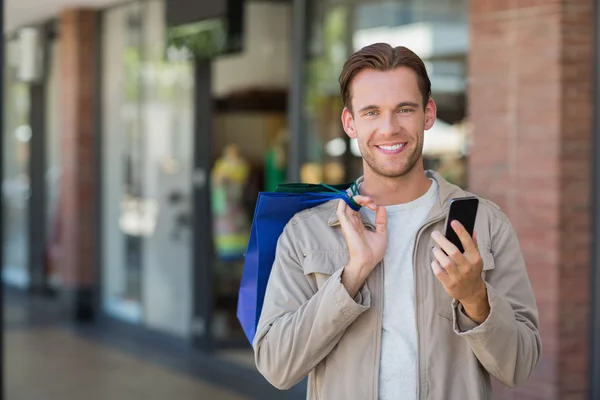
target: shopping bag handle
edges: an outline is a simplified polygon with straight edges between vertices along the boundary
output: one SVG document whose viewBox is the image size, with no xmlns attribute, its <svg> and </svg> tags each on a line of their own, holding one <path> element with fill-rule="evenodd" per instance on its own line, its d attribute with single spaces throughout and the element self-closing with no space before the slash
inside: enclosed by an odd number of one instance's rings
<svg viewBox="0 0 600 400">
<path fill-rule="evenodd" d="M 342 195 L 341 199 L 345 201 L 348 206 L 355 211 L 359 211 L 362 206 L 355 201 L 352 197 L 359 194 L 358 187 L 356 183 L 357 182 L 353 182 L 350 187 L 351 193 L 352 191 L 352 196 L 349 196 L 347 192 L 335 188 L 322 182 L 320 185 L 334 192 L 336 192 Z"/>
</svg>

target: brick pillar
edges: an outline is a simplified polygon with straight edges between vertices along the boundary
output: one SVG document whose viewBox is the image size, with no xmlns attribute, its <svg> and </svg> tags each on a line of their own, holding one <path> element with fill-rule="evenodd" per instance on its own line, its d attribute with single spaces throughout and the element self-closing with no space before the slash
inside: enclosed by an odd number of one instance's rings
<svg viewBox="0 0 600 400">
<path fill-rule="evenodd" d="M 67 308 L 75 320 L 85 320 L 91 318 L 93 311 L 93 290 L 97 277 L 97 244 L 96 233 L 97 195 L 95 189 L 96 184 L 95 135 L 95 120 L 97 116 L 95 110 L 95 85 L 98 37 L 96 28 L 97 24 L 96 12 L 91 10 L 71 9 L 61 13 L 59 21 L 60 41 L 60 67 L 61 71 L 60 104 L 62 129 L 61 134 L 61 206 L 60 229 L 61 253 L 60 273 L 65 293 L 65 299 Z"/>
<path fill-rule="evenodd" d="M 518 233 L 539 306 L 543 353 L 541 361 L 530 382 L 519 390 L 507 390 L 496 385 L 498 399 L 586 399 L 588 386 L 587 363 L 589 340 L 588 334 L 590 306 L 589 290 L 590 264 L 591 179 L 593 60 L 593 0 L 558 2 L 543 0 L 522 2 L 494 0 L 470 0 L 470 47 L 469 113 L 474 132 L 474 144 L 470 160 L 470 189 L 497 202 L 509 216 Z"/>
</svg>

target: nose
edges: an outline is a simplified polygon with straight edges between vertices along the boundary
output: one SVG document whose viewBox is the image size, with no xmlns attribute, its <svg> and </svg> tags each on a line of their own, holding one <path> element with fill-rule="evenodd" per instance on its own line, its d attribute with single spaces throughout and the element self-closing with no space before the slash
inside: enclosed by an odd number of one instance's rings
<svg viewBox="0 0 600 400">
<path fill-rule="evenodd" d="M 399 132 L 398 123 L 396 118 L 396 114 L 393 112 L 387 112 L 381 119 L 381 125 L 379 130 L 381 135 L 393 135 Z"/>
</svg>

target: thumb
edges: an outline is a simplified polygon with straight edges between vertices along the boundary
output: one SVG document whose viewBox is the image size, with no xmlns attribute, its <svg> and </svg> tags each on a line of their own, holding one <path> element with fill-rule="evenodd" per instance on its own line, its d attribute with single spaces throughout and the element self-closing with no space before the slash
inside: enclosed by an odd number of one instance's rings
<svg viewBox="0 0 600 400">
<path fill-rule="evenodd" d="M 376 217 L 376 231 L 379 233 L 386 233 L 387 231 L 387 213 L 385 207 L 381 206 L 377 206 Z"/>
</svg>

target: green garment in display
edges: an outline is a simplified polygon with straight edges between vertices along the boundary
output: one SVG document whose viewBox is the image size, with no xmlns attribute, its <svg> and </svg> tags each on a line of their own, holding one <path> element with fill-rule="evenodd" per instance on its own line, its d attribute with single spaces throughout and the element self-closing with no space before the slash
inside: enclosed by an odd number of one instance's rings
<svg viewBox="0 0 600 400">
<path fill-rule="evenodd" d="M 276 190 L 277 186 L 285 182 L 287 176 L 287 172 L 285 164 L 285 160 L 283 160 L 277 147 L 272 147 L 267 151 L 265 159 L 265 191 L 272 192 Z"/>
</svg>

